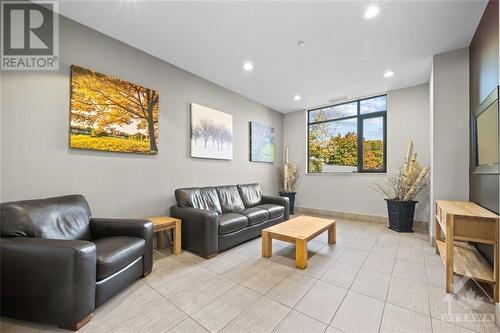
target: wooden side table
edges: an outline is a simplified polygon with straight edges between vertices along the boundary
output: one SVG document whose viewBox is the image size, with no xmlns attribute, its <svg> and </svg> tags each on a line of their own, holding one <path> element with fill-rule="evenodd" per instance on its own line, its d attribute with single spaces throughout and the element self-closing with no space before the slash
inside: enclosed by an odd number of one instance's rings
<svg viewBox="0 0 500 333">
<path fill-rule="evenodd" d="M 436 253 L 441 256 L 446 271 L 446 290 L 449 294 L 454 292 L 454 274 L 471 277 L 475 280 L 487 283 L 493 284 L 494 288 L 493 298 L 495 303 L 499 303 L 499 284 L 500 280 L 498 252 L 500 220 L 499 216 L 472 202 L 437 200 L 436 205 Z M 490 244 L 494 247 L 493 267 L 491 267 L 473 245 L 468 242 Z"/>
<path fill-rule="evenodd" d="M 173 230 L 173 251 L 174 255 L 179 255 L 181 252 L 181 220 L 179 219 L 167 216 L 154 216 L 145 218 L 153 223 L 153 233 L 156 233 L 157 241 L 157 248 L 162 249 L 166 248 L 167 231 L 171 229 Z"/>
</svg>

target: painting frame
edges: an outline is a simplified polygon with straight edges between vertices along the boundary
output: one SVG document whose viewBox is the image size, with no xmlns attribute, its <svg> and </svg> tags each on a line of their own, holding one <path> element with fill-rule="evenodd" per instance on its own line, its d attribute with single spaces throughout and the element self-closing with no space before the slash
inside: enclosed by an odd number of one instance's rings
<svg viewBox="0 0 500 333">
<path fill-rule="evenodd" d="M 274 127 L 263 124 L 257 122 L 249 121 L 249 159 L 251 162 L 266 163 L 273 164 L 275 161 L 275 153 L 276 149 L 275 140 L 275 132 Z"/>
<path fill-rule="evenodd" d="M 159 91 L 134 83 L 129 82 L 112 75 L 103 73 L 76 65 L 71 65 L 70 70 L 69 132 L 68 145 L 71 150 L 83 150 L 130 154 L 153 155 L 158 154 L 159 140 Z"/>
<path fill-rule="evenodd" d="M 203 159 L 224 160 L 229 161 L 233 160 L 233 115 L 196 103 L 190 103 L 190 157 Z"/>
</svg>

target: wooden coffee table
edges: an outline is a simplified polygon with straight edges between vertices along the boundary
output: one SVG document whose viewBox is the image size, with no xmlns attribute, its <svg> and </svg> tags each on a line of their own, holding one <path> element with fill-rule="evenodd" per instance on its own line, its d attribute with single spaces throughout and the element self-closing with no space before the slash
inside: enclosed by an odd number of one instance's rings
<svg viewBox="0 0 500 333">
<path fill-rule="evenodd" d="M 327 230 L 328 230 L 328 243 L 333 245 L 336 241 L 336 220 L 306 216 L 300 216 L 262 230 L 262 257 L 272 257 L 272 239 L 276 239 L 295 244 L 296 267 L 302 269 L 306 269 L 308 260 L 307 249 L 307 242 Z"/>
<path fill-rule="evenodd" d="M 157 241 L 157 248 L 162 249 L 166 248 L 167 231 L 171 229 L 173 230 L 173 251 L 174 255 L 179 255 L 181 252 L 181 220 L 179 219 L 167 216 L 154 216 L 145 218 L 153 223 L 153 233 L 156 233 Z"/>
</svg>

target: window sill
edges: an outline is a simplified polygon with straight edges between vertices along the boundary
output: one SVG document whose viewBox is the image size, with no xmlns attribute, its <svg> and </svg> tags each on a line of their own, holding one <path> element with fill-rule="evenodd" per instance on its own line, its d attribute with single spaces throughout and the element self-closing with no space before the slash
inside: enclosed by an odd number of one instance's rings
<svg viewBox="0 0 500 333">
<path fill-rule="evenodd" d="M 336 172 L 328 172 L 314 173 L 306 172 L 305 174 L 306 176 L 310 175 L 315 176 L 320 175 L 318 176 L 325 175 L 359 175 L 378 176 L 376 175 L 386 176 L 387 174 L 387 172 L 361 172 L 363 173 L 357 172 L 346 172 L 338 171 Z"/>
</svg>

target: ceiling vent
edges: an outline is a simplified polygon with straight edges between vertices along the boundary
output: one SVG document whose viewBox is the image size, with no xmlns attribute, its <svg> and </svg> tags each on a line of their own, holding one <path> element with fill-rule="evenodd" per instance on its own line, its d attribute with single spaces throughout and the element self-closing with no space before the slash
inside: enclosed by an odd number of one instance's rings
<svg viewBox="0 0 500 333">
<path fill-rule="evenodd" d="M 330 104 L 333 104 L 343 101 L 347 100 L 349 97 L 347 96 L 341 96 L 343 97 L 339 97 L 331 99 L 330 98 L 327 102 Z"/>
</svg>

